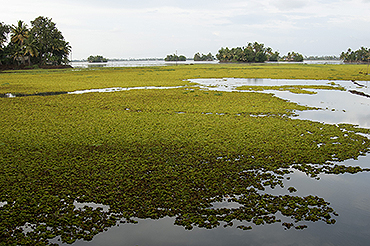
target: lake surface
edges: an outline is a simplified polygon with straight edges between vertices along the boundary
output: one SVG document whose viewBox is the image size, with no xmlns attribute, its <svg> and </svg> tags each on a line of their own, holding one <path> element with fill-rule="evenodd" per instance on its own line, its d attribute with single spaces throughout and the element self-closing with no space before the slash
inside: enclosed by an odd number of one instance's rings
<svg viewBox="0 0 370 246">
<path fill-rule="evenodd" d="M 342 174 L 338 175 L 320 174 L 320 180 L 313 179 L 298 170 L 290 175 L 290 180 L 284 180 L 285 187 L 294 186 L 299 191 L 293 195 L 303 196 L 316 195 L 325 198 L 339 215 L 335 224 L 329 225 L 321 221 L 317 222 L 305 222 L 309 227 L 303 230 L 285 230 L 279 223 L 261 226 L 255 226 L 249 232 L 234 228 L 240 223 L 236 222 L 232 228 L 219 227 L 211 230 L 196 228 L 189 231 L 179 226 L 174 225 L 174 219 L 170 218 L 138 220 L 139 224 L 122 224 L 96 236 L 91 242 L 77 241 L 74 245 L 178 245 L 328 245 L 368 245 L 370 240 L 370 173 L 366 172 L 354 174 Z M 267 91 L 263 93 L 273 93 L 277 96 L 304 105 L 322 108 L 321 110 L 298 112 L 295 118 L 306 119 L 323 122 L 330 124 L 346 123 L 355 124 L 365 128 L 370 128 L 370 98 L 350 93 L 348 89 L 354 89 L 369 94 L 369 82 L 359 82 L 365 86 L 360 87 L 349 81 L 333 81 L 347 89 L 347 91 L 317 90 L 317 94 L 295 94 L 284 91 Z M 197 79 L 191 80 L 210 90 L 235 91 L 237 86 L 246 85 L 274 85 L 297 84 L 326 84 L 332 81 L 282 80 L 258 79 L 209 79 L 205 80 Z M 370 167 L 370 154 L 355 160 L 348 160 L 339 164 L 364 167 Z M 286 188 L 269 188 L 265 192 L 276 195 L 287 194 Z"/>
<path fill-rule="evenodd" d="M 163 60 L 129 60 L 125 61 L 109 61 L 105 63 L 99 63 L 77 62 L 70 62 L 70 65 L 75 68 L 83 68 L 104 67 L 134 67 L 153 66 L 159 66 L 187 64 L 216 64 L 219 62 L 217 61 L 199 61 L 195 62 L 192 60 L 183 61 L 175 62 L 166 62 Z"/>
<path fill-rule="evenodd" d="M 210 90 L 223 91 L 240 91 L 236 87 L 245 86 L 273 86 L 296 85 L 327 85 L 334 82 L 337 85 L 344 87 L 346 91 L 336 90 L 318 90 L 308 89 L 318 94 L 295 94 L 288 91 L 269 90 L 265 90 L 264 93 L 272 93 L 280 98 L 306 106 L 321 108 L 323 110 L 313 110 L 297 112 L 299 116 L 294 118 L 301 119 L 305 119 L 333 124 L 346 123 L 357 125 L 366 128 L 370 128 L 370 98 L 349 92 L 354 90 L 370 96 L 370 81 L 359 81 L 355 83 L 350 81 L 316 80 L 300 80 L 278 79 L 251 79 L 229 78 L 223 79 L 193 79 L 189 81 L 199 84 Z"/>
<path fill-rule="evenodd" d="M 109 61 L 105 63 L 88 63 L 87 61 L 83 62 L 70 62 L 70 65 L 75 68 L 109 67 L 132 67 L 153 66 L 161 66 L 181 64 L 216 64 L 219 62 L 217 61 L 197 61 L 191 60 L 175 62 L 166 62 L 163 60 L 127 60 L 123 61 Z M 338 60 L 327 61 L 327 60 L 308 60 L 303 62 L 303 63 L 310 64 L 343 64 L 343 62 Z M 281 63 L 285 63 L 283 62 L 278 62 Z"/>
</svg>

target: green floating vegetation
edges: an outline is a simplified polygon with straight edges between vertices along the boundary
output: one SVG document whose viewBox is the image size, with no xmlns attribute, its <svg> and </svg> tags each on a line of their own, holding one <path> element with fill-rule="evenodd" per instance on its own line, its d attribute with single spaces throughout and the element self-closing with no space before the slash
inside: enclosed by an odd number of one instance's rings
<svg viewBox="0 0 370 246">
<path fill-rule="evenodd" d="M 304 221 L 322 221 L 328 224 L 335 223 L 336 212 L 323 197 L 307 196 L 260 194 L 267 187 L 284 187 L 283 182 L 292 169 L 300 170 L 317 179 L 321 173 L 355 173 L 370 170 L 357 167 L 344 166 L 333 163 L 365 155 L 370 149 L 370 140 L 362 134 L 370 134 L 370 130 L 346 124 L 334 125 L 288 118 L 298 110 L 314 110 L 267 94 L 254 92 L 222 92 L 222 97 L 196 89 L 177 88 L 166 90 L 134 90 L 111 93 L 92 93 L 77 95 L 60 95 L 41 97 L 0 98 L 1 111 L 0 164 L 0 245 L 49 245 L 51 239 L 59 238 L 62 242 L 71 244 L 77 240 L 92 240 L 94 236 L 119 223 L 134 223 L 137 218 L 159 219 L 167 216 L 175 218 L 175 224 L 188 229 L 198 227 L 211 229 L 219 226 L 232 227 L 248 231 L 256 225 L 279 223 L 285 228 L 305 229 Z M 20 83 L 17 88 L 36 88 L 40 92 L 44 83 L 34 79 Z M 98 73 L 106 73 L 106 77 L 126 75 L 125 69 L 109 70 L 102 69 Z M 102 204 L 110 208 L 75 207 L 74 202 Z M 239 208 L 215 207 L 219 202 L 230 202 L 239 204 Z M 7 78 L 14 76 L 11 81 L 26 75 L 22 72 L 1 74 Z M 171 82 L 165 79 L 157 85 L 167 85 Z M 73 82 L 66 82 L 65 88 L 74 87 Z M 174 71 L 162 71 L 164 78 Z M 92 82 L 91 88 L 98 88 L 100 84 Z M 289 187 L 286 191 L 295 192 L 295 187 Z M 152 74 L 144 76 L 148 82 Z M 132 72 L 142 70 L 130 68 Z M 66 74 L 76 72 L 70 69 Z"/>
<path fill-rule="evenodd" d="M 292 93 L 299 94 L 318 94 L 316 93 L 318 92 L 306 90 L 308 89 L 323 90 L 340 90 L 344 91 L 345 89 L 344 87 L 340 86 L 334 86 L 335 84 L 336 83 L 329 85 L 293 85 L 273 86 L 241 86 L 236 88 L 236 89 L 241 90 L 260 91 L 267 90 L 271 90 L 288 91 Z"/>
</svg>

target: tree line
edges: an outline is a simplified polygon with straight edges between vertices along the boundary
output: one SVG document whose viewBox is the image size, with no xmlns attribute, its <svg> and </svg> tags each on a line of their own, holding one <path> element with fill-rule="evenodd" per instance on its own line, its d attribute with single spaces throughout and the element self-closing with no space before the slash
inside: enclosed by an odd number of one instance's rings
<svg viewBox="0 0 370 246">
<path fill-rule="evenodd" d="M 178 56 L 177 54 L 172 54 L 174 55 L 167 55 L 167 57 L 163 60 L 168 61 L 186 61 L 186 57 L 183 55 Z"/>
<path fill-rule="evenodd" d="M 229 49 L 228 47 L 220 49 L 216 55 L 217 59 L 221 62 L 248 62 L 252 63 L 253 62 L 262 63 L 266 61 L 277 61 L 279 57 L 279 52 L 273 52 L 270 47 L 266 47 L 262 44 L 256 43 L 248 43 L 246 47 L 238 47 Z"/>
<path fill-rule="evenodd" d="M 303 61 L 303 55 L 295 52 L 288 52 L 287 55 L 284 56 L 279 60 L 284 61 L 301 62 Z"/>
<path fill-rule="evenodd" d="M 45 65 L 60 65 L 69 63 L 68 57 L 71 50 L 71 46 L 64 38 L 61 32 L 57 28 L 51 18 L 40 16 L 31 22 L 31 26 L 30 27 L 20 19 L 16 25 L 7 25 L 1 22 L 0 23 L 0 65 L 27 65 L 31 66 L 32 64 Z"/>
<path fill-rule="evenodd" d="M 292 61 L 299 62 L 303 61 L 303 55 L 295 52 L 289 52 L 285 55 L 281 57 L 279 51 L 273 51 L 271 47 L 267 47 L 257 42 L 252 43 L 248 43 L 246 47 L 238 47 L 229 49 L 228 47 L 220 49 L 216 55 L 217 59 L 221 62 L 239 62 L 258 63 L 262 63 L 266 61 Z"/>
<path fill-rule="evenodd" d="M 370 48 L 366 48 L 362 47 L 359 49 L 354 51 L 349 48 L 346 52 L 342 52 L 340 56 L 340 60 L 341 58 L 344 62 L 353 63 L 369 63 L 370 59 Z"/>
<path fill-rule="evenodd" d="M 199 52 L 195 54 L 193 59 L 195 60 L 193 61 L 214 61 L 215 59 L 215 57 L 210 53 L 206 54 L 208 55 L 202 54 L 200 54 Z"/>
</svg>

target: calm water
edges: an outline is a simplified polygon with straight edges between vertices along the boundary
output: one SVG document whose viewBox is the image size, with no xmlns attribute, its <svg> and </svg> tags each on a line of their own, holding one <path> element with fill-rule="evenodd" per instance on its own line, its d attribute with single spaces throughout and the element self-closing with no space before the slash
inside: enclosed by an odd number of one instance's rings
<svg viewBox="0 0 370 246">
<path fill-rule="evenodd" d="M 70 65 L 75 68 L 101 67 L 131 67 L 152 66 L 156 66 L 175 65 L 176 63 L 176 62 L 166 62 L 163 60 L 128 60 L 126 61 L 109 61 L 106 63 L 99 63 L 77 62 L 71 62 Z M 307 60 L 302 63 L 311 64 L 341 64 L 344 62 L 335 60 L 331 61 L 321 60 L 311 61 Z M 199 64 L 203 63 L 212 64 L 216 64 L 219 62 L 217 61 L 206 62 L 204 61 L 198 61 L 194 62 L 193 60 L 188 60 L 184 62 L 177 62 L 177 65 L 178 64 Z"/>
<path fill-rule="evenodd" d="M 145 60 L 141 61 L 137 60 L 137 61 L 133 60 L 131 60 L 126 61 L 109 61 L 106 63 L 99 63 L 77 62 L 71 62 L 70 65 L 75 68 L 106 67 L 132 67 L 153 66 L 161 66 L 181 64 L 202 64 L 200 63 L 214 64 L 218 63 L 218 61 L 208 62 L 195 62 L 192 60 L 188 60 L 184 62 L 183 61 L 175 62 L 166 62 L 163 60 Z"/>
<path fill-rule="evenodd" d="M 157 220 L 139 220 L 139 224 L 124 224 L 110 229 L 106 232 L 96 236 L 91 242 L 78 241 L 74 245 L 181 245 L 344 245 L 368 245 L 370 240 L 370 173 L 365 173 L 336 175 L 320 174 L 321 180 L 312 179 L 298 171 L 289 175 L 291 179 L 285 181 L 285 187 L 294 186 L 298 191 L 295 195 L 302 196 L 317 195 L 330 202 L 339 215 L 336 219 L 337 223 L 333 225 L 328 225 L 323 222 L 305 222 L 309 227 L 304 230 L 285 230 L 279 223 L 265 226 L 254 226 L 251 231 L 236 230 L 236 225 L 243 224 L 236 222 L 232 228 L 219 227 L 211 230 L 195 228 L 190 232 L 179 226 L 174 226 L 174 218 L 165 218 Z M 344 123 L 356 124 L 366 128 L 370 128 L 370 98 L 352 94 L 347 91 L 329 91 L 319 90 L 316 95 L 294 94 L 286 92 L 267 91 L 279 97 L 305 105 L 323 108 L 322 110 L 305 112 L 296 112 L 300 115 L 295 118 L 314 120 L 331 124 Z M 238 86 L 251 84 L 256 85 L 311 84 L 325 84 L 330 81 L 269 80 L 255 79 L 216 79 L 212 80 L 191 80 L 203 86 L 217 86 L 213 90 L 232 91 Z M 344 164 L 353 166 L 370 167 L 370 154 L 365 157 L 361 157 L 357 160 L 349 160 L 339 164 Z M 369 82 L 360 82 L 366 86 L 359 88 L 350 81 L 339 82 L 334 81 L 348 89 L 355 89 L 370 95 L 368 87 Z M 273 194 L 287 194 L 286 188 L 266 189 L 266 192 Z"/>
<path fill-rule="evenodd" d="M 313 110 L 298 112 L 298 119 L 306 119 L 333 124 L 344 123 L 348 123 L 358 125 L 365 128 L 370 128 L 370 98 L 350 93 L 349 90 L 355 90 L 370 96 L 370 81 L 361 81 L 355 82 L 363 86 L 356 85 L 351 81 L 308 80 L 269 79 L 246 79 L 227 78 L 223 79 L 193 79 L 189 81 L 199 84 L 210 90 L 225 91 L 240 91 L 235 88 L 246 85 L 259 86 L 271 86 L 294 85 L 327 85 L 332 82 L 345 88 L 347 91 L 331 90 L 310 90 L 318 93 L 316 94 L 296 94 L 286 91 L 276 91 L 272 90 L 263 91 L 266 93 L 272 93 L 279 97 L 305 106 L 309 106 L 321 108 L 323 110 Z M 213 88 L 207 88 L 211 86 Z"/>
</svg>

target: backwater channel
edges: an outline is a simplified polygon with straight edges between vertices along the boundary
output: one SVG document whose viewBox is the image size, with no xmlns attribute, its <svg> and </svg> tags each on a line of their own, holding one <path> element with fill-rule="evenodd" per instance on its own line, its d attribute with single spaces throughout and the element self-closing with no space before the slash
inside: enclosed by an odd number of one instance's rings
<svg viewBox="0 0 370 246">
<path fill-rule="evenodd" d="M 98 235 L 91 242 L 79 241 L 73 244 L 77 246 L 87 245 L 91 246 L 100 245 L 234 245 L 368 245 L 370 238 L 370 172 L 365 172 L 354 174 L 320 174 L 320 180 L 313 179 L 298 170 L 289 175 L 291 180 L 284 180 L 285 187 L 293 186 L 299 191 L 293 194 L 299 196 L 315 195 L 322 197 L 334 208 L 339 215 L 335 224 L 329 225 L 321 221 L 315 222 L 305 222 L 309 227 L 303 230 L 286 230 L 278 223 L 269 225 L 253 226 L 252 230 L 245 231 L 236 229 L 236 226 L 224 228 L 221 226 L 211 230 L 195 227 L 189 231 L 180 226 L 174 225 L 174 218 L 167 217 L 158 220 L 146 219 L 138 219 L 139 224 L 122 224 Z M 296 119 L 305 119 L 332 124 L 347 123 L 357 125 L 364 128 L 370 128 L 370 98 L 365 96 L 370 94 L 368 81 L 361 81 L 356 84 L 351 81 L 286 80 L 260 79 L 240 79 L 226 78 L 224 79 L 195 79 L 190 81 L 196 83 L 201 87 L 208 90 L 225 91 L 235 91 L 237 87 L 245 85 L 260 85 L 264 86 L 279 85 L 324 85 L 331 82 L 342 86 L 347 90 L 312 90 L 318 94 L 296 94 L 286 91 L 269 90 L 262 93 L 272 93 L 281 98 L 303 105 L 321 108 L 320 110 L 311 110 L 297 113 Z M 355 160 L 350 160 L 340 163 L 349 166 L 370 167 L 370 154 Z M 272 189 L 268 188 L 265 192 L 276 195 L 289 193 L 286 189 L 278 188 Z M 355 90 L 366 95 L 352 94 L 348 90 Z M 235 206 L 226 203 L 219 206 Z"/>
</svg>

